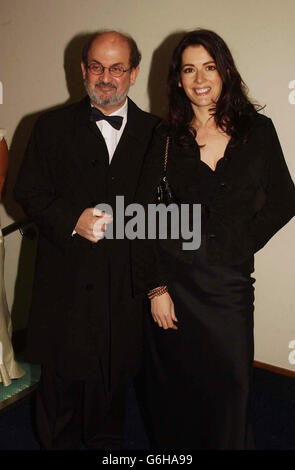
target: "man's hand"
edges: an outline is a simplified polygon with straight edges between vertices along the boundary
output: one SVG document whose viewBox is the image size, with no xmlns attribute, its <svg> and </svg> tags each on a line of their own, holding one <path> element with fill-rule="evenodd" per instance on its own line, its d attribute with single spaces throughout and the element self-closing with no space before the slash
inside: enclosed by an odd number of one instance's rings
<svg viewBox="0 0 295 470">
<path fill-rule="evenodd" d="M 88 208 L 83 211 L 75 227 L 75 231 L 81 236 L 92 242 L 96 243 L 103 238 L 106 228 L 106 224 L 111 223 L 112 221 L 112 216 L 96 208 Z"/>
<path fill-rule="evenodd" d="M 175 315 L 174 304 L 168 292 L 163 294 L 155 297 L 151 300 L 151 312 L 155 322 L 157 322 L 159 326 L 165 329 L 171 328 L 177 331 L 178 327 L 172 322 L 178 321 Z"/>
</svg>

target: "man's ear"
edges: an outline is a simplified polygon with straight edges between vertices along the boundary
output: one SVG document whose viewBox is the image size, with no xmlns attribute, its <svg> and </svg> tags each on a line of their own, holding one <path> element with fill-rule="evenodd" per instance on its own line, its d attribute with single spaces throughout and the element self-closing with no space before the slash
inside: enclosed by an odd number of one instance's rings
<svg viewBox="0 0 295 470">
<path fill-rule="evenodd" d="M 138 66 L 136 67 L 131 69 L 130 74 L 130 84 L 133 85 L 135 84 L 136 80 L 137 77 L 140 70 L 140 67 Z"/>
<path fill-rule="evenodd" d="M 82 72 L 83 80 L 85 80 L 87 71 L 85 65 L 83 61 L 81 63 L 81 68 Z"/>
</svg>

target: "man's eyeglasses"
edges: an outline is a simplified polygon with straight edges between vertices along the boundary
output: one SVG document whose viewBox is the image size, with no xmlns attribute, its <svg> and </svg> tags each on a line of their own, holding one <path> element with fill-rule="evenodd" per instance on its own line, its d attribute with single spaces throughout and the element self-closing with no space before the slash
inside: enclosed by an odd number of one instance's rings
<svg viewBox="0 0 295 470">
<path fill-rule="evenodd" d="M 120 77 L 126 72 L 130 70 L 131 70 L 131 68 L 127 69 L 124 69 L 124 67 L 120 65 L 115 65 L 108 67 L 102 66 L 101 64 L 97 63 L 90 63 L 92 64 L 87 64 L 87 67 L 90 71 L 92 73 L 95 75 L 99 75 L 103 74 L 105 69 L 108 69 L 110 74 L 114 77 Z"/>
</svg>

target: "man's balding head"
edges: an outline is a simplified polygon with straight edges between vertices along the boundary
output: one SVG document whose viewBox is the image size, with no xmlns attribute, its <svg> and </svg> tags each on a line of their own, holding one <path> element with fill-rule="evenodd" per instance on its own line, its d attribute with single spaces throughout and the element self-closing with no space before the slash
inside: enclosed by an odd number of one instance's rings
<svg viewBox="0 0 295 470">
<path fill-rule="evenodd" d="M 112 41 L 120 41 L 118 40 L 124 41 L 128 44 L 130 53 L 129 62 L 129 66 L 132 68 L 137 68 L 141 60 L 141 54 L 135 41 L 132 37 L 126 34 L 115 31 L 107 30 L 98 31 L 92 35 L 84 46 L 82 50 L 82 61 L 86 66 L 88 62 L 88 54 L 94 42 L 99 41 L 104 36 Z"/>
</svg>

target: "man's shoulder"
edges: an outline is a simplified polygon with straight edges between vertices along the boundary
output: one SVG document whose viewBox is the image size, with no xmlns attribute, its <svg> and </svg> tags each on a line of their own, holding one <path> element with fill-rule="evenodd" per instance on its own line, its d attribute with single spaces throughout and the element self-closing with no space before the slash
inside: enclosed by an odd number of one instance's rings
<svg viewBox="0 0 295 470">
<path fill-rule="evenodd" d="M 143 118 L 150 122 L 150 123 L 154 124 L 154 125 L 159 123 L 162 120 L 159 117 L 149 112 L 142 110 L 140 110 L 143 115 Z"/>
<path fill-rule="evenodd" d="M 160 122 L 160 118 L 157 116 L 149 112 L 145 111 L 140 108 L 129 98 L 128 99 L 128 103 L 129 109 L 131 114 L 137 115 L 137 117 L 148 123 L 149 123 L 153 126 L 154 126 Z"/>
<path fill-rule="evenodd" d="M 64 105 L 59 106 L 55 108 L 45 112 L 41 114 L 37 120 L 36 125 L 36 129 L 41 129 L 46 128 L 48 132 L 60 129 L 58 128 L 64 129 L 68 126 L 71 126 L 71 124 L 76 118 L 80 111 L 86 104 L 86 99 L 81 100 L 81 101 Z"/>
</svg>

